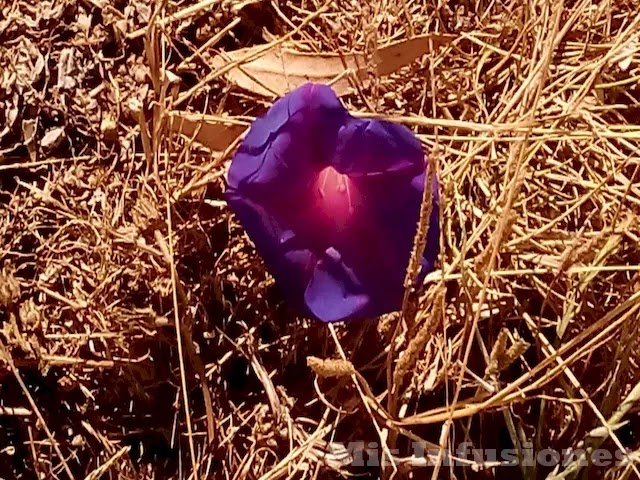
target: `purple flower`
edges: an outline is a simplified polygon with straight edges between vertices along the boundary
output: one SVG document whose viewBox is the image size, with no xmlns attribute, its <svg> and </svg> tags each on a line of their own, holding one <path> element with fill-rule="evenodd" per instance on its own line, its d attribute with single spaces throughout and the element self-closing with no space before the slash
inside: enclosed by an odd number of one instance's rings
<svg viewBox="0 0 640 480">
<path fill-rule="evenodd" d="M 400 309 L 404 291 L 403 283 L 417 228 L 425 179 L 426 162 L 419 142 L 407 127 L 387 122 L 353 118 L 344 108 L 330 87 L 317 84 L 305 84 L 275 102 L 265 116 L 255 121 L 232 161 L 228 177 L 227 201 L 252 240 L 285 296 L 292 305 L 325 322 L 369 318 Z M 433 207 L 421 271 L 422 277 L 433 268 L 439 249 L 439 227 L 437 182 L 434 177 L 432 188 Z"/>
</svg>

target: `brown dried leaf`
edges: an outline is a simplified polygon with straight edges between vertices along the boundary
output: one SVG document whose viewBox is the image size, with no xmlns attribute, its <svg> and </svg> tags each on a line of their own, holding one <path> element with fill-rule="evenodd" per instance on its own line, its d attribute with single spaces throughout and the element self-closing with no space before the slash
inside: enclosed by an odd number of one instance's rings
<svg viewBox="0 0 640 480">
<path fill-rule="evenodd" d="M 15 93 L 12 100 L 5 103 L 4 122 L 4 127 L 0 131 L 0 139 L 10 132 L 14 125 L 18 117 L 19 110 L 18 107 L 19 101 L 19 97 L 17 93 Z"/>
<path fill-rule="evenodd" d="M 103 116 L 100 126 L 100 130 L 102 134 L 105 139 L 114 141 L 118 139 L 117 130 L 117 123 L 114 117 L 111 113 L 108 113 Z"/>
<path fill-rule="evenodd" d="M 627 45 L 623 48 L 621 53 L 616 59 L 618 63 L 619 68 L 623 71 L 627 71 L 632 64 L 633 58 L 640 48 L 640 43 L 635 41 Z"/>
<path fill-rule="evenodd" d="M 41 314 L 32 298 L 28 298 L 27 301 L 21 304 L 19 310 L 19 316 L 20 322 L 23 328 L 31 331 L 36 330 L 40 326 L 41 320 Z"/>
<path fill-rule="evenodd" d="M 22 129 L 23 143 L 27 148 L 29 152 L 29 155 L 32 161 L 37 161 L 37 150 L 35 142 L 35 136 L 37 129 L 38 124 L 38 120 L 36 117 L 35 119 L 23 120 L 22 123 Z"/>
<path fill-rule="evenodd" d="M 173 111 L 169 113 L 168 125 L 171 132 L 177 133 L 185 136 L 207 147 L 213 151 L 223 151 L 233 144 L 238 137 L 247 129 L 247 125 L 217 116 L 197 114 L 179 111 Z"/>
<path fill-rule="evenodd" d="M 157 208 L 158 202 L 157 200 L 153 198 L 145 191 L 143 191 L 136 201 L 131 212 L 132 218 L 134 225 L 142 231 L 146 230 L 152 226 L 160 220 L 161 216 Z"/>
<path fill-rule="evenodd" d="M 394 42 L 377 50 L 377 56 L 374 60 L 378 75 L 382 76 L 390 74 L 409 64 L 423 55 L 431 52 L 437 48 L 453 41 L 456 36 L 444 34 L 427 34 L 414 37 L 410 39 Z"/>
<path fill-rule="evenodd" d="M 20 284 L 13 274 L 12 270 L 6 267 L 0 270 L 0 305 L 6 307 L 10 307 L 20 298 Z"/>
<path fill-rule="evenodd" d="M 351 86 L 349 75 L 345 75 L 349 70 L 364 82 L 368 78 L 367 62 L 363 53 L 343 54 L 317 54 L 297 52 L 279 46 L 268 50 L 257 58 L 233 67 L 226 74 L 228 79 L 243 88 L 264 96 L 281 96 L 307 82 L 331 83 L 338 96 L 347 93 Z M 388 75 L 407 65 L 424 54 L 429 53 L 437 47 L 449 43 L 455 38 L 451 35 L 428 34 L 392 43 L 377 50 L 373 63 L 379 76 Z M 229 64 L 257 54 L 264 47 L 260 46 L 228 52 L 213 59 L 212 63 L 215 68 L 222 68 Z"/>
<path fill-rule="evenodd" d="M 41 146 L 45 149 L 52 150 L 58 147 L 61 143 L 64 137 L 64 129 L 60 127 L 55 127 L 47 132 L 44 136 L 41 141 Z"/>
<path fill-rule="evenodd" d="M 79 31 L 82 31 L 85 35 L 89 34 L 91 27 L 92 19 L 92 15 L 90 15 L 81 10 L 78 14 L 76 21 L 76 25 Z"/>
<path fill-rule="evenodd" d="M 16 50 L 16 56 L 13 60 L 15 71 L 17 75 L 16 81 L 19 91 L 23 90 L 25 87 L 30 86 L 40 78 L 45 68 L 45 61 L 44 57 L 40 52 L 37 46 L 29 39 L 23 38 L 20 42 Z"/>
<path fill-rule="evenodd" d="M 62 49 L 58 62 L 58 69 L 57 86 L 61 89 L 71 90 L 77 85 L 74 73 L 76 69 L 75 62 L 75 49 L 71 47 Z"/>
</svg>

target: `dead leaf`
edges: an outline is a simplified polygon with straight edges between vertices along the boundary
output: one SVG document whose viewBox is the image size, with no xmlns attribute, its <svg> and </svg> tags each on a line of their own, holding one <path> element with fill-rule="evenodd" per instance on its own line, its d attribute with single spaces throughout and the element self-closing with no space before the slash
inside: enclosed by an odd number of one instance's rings
<svg viewBox="0 0 640 480">
<path fill-rule="evenodd" d="M 145 4 L 141 2 L 134 2 L 134 7 L 136 11 L 138 17 L 138 21 L 142 24 L 149 23 L 152 15 L 152 10 L 150 6 Z"/>
<path fill-rule="evenodd" d="M 9 133 L 13 127 L 18 117 L 19 109 L 18 110 L 19 100 L 19 96 L 16 91 L 16 93 L 14 93 L 12 101 L 8 101 L 5 103 L 4 122 L 4 127 L 0 131 L 0 139 Z"/>
<path fill-rule="evenodd" d="M 19 92 L 22 92 L 40 79 L 44 71 L 46 61 L 36 45 L 28 39 L 23 38 L 15 49 L 16 55 L 13 61 L 14 68 L 17 78 L 14 80 Z"/>
<path fill-rule="evenodd" d="M 100 130 L 104 138 L 106 139 L 115 141 L 117 138 L 117 124 L 115 119 L 112 114 L 108 113 L 103 116 L 100 126 Z"/>
<path fill-rule="evenodd" d="M 41 314 L 32 298 L 30 298 L 21 304 L 19 310 L 19 317 L 22 327 L 26 330 L 32 331 L 37 329 L 41 322 Z"/>
<path fill-rule="evenodd" d="M 65 48 L 61 51 L 58 63 L 58 71 L 57 86 L 62 89 L 72 90 L 76 85 L 76 81 L 73 74 L 75 70 L 74 49 L 70 47 L 69 48 Z"/>
<path fill-rule="evenodd" d="M 91 27 L 92 19 L 92 15 L 88 14 L 84 11 L 80 10 L 77 17 L 76 21 L 76 25 L 79 31 L 83 32 L 86 36 L 89 34 Z"/>
<path fill-rule="evenodd" d="M 41 146 L 45 149 L 49 150 L 53 150 L 58 147 L 61 143 L 64 137 L 64 129 L 60 127 L 55 127 L 47 132 L 44 136 L 41 141 Z"/>
<path fill-rule="evenodd" d="M 35 136 L 37 129 L 38 124 L 38 120 L 36 117 L 35 119 L 22 120 L 22 128 L 23 144 L 27 147 L 30 157 L 32 161 L 37 161 L 37 150 L 35 142 Z"/>
<path fill-rule="evenodd" d="M 627 71 L 631 65 L 634 56 L 638 50 L 640 44 L 634 41 L 627 45 L 623 48 L 621 53 L 617 59 L 619 68 L 623 71 Z"/>
<path fill-rule="evenodd" d="M 456 36 L 443 34 L 428 34 L 414 37 L 410 39 L 394 42 L 386 46 L 379 48 L 373 62 L 376 66 L 378 75 L 383 76 L 390 74 L 409 64 L 423 55 L 429 53 L 439 47 L 448 44 L 454 40 Z"/>
<path fill-rule="evenodd" d="M 256 58 L 233 67 L 226 73 L 226 77 L 232 82 L 245 89 L 267 97 L 281 96 L 307 82 L 331 83 L 338 96 L 347 93 L 351 87 L 349 71 L 362 80 L 366 80 L 368 76 L 367 65 L 364 53 L 342 54 L 316 54 L 299 52 L 278 46 L 268 50 Z M 378 75 L 388 75 L 407 65 L 424 54 L 429 53 L 437 47 L 451 42 L 455 37 L 451 35 L 435 35 L 423 35 L 389 44 L 378 49 L 373 59 Z M 216 56 L 212 61 L 214 68 L 222 68 L 234 62 L 239 62 L 258 53 L 264 46 L 237 50 Z"/>
<path fill-rule="evenodd" d="M 177 111 L 174 111 L 169 113 L 168 126 L 170 131 L 183 135 L 207 147 L 213 151 L 221 152 L 228 148 L 249 127 L 246 124 L 216 116 Z"/>
<path fill-rule="evenodd" d="M 10 307 L 16 303 L 19 299 L 21 290 L 20 283 L 13 274 L 13 270 L 6 266 L 0 271 L 0 305 L 4 307 Z"/>
<path fill-rule="evenodd" d="M 180 83 L 181 79 L 182 78 L 169 70 L 165 70 L 165 80 L 167 84 L 169 84 Z"/>
</svg>

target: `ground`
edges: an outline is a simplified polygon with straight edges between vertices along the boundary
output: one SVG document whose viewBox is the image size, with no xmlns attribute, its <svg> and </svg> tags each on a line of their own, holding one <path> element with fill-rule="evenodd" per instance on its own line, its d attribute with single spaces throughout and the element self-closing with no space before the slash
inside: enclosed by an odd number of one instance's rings
<svg viewBox="0 0 640 480">
<path fill-rule="evenodd" d="M 338 478 L 355 474 L 370 478 L 637 478 L 638 419 L 638 340 L 640 242 L 638 169 L 640 164 L 640 5 L 637 0 L 556 2 L 395 0 L 375 2 L 303 0 L 288 1 L 0 0 L 0 478 Z M 245 233 L 224 203 L 225 175 L 239 134 L 274 101 L 273 88 L 287 90 L 299 78 L 282 74 L 282 62 L 292 72 L 303 51 L 310 55 L 297 73 L 318 80 L 345 70 L 328 53 L 365 62 L 334 84 L 353 114 L 382 117 L 412 127 L 438 171 L 441 193 L 441 250 L 437 268 L 410 297 L 403 313 L 332 327 L 302 316 L 286 304 Z M 474 449 L 515 449 L 522 457 L 529 450 L 584 448 L 624 452 L 617 463 L 552 467 L 546 462 L 508 466 L 484 463 L 471 455 L 450 467 L 446 458 L 410 459 L 417 447 L 454 449 L 465 441 Z M 246 64 L 256 83 L 251 89 L 233 60 L 247 60 L 256 48 L 271 55 L 283 48 L 295 52 L 258 70 Z M 404 60 L 391 66 L 384 47 L 399 41 Z M 379 466 L 385 450 L 400 458 L 394 465 Z"/>
</svg>

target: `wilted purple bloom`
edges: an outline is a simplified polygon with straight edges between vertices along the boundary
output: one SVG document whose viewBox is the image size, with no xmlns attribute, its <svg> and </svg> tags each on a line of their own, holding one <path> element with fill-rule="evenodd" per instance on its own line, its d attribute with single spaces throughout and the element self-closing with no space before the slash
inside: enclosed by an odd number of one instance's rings
<svg viewBox="0 0 640 480">
<path fill-rule="evenodd" d="M 419 142 L 407 127 L 387 122 L 353 118 L 344 108 L 330 87 L 316 84 L 305 84 L 277 101 L 265 115 L 254 122 L 232 161 L 228 178 L 227 201 L 248 233 L 280 288 L 290 303 L 324 322 L 331 322 L 373 317 L 400 309 L 404 292 L 403 283 L 417 227 L 425 179 L 426 162 Z M 421 275 L 433 269 L 439 248 L 439 227 L 437 182 L 434 178 L 432 189 L 433 207 Z"/>
</svg>

